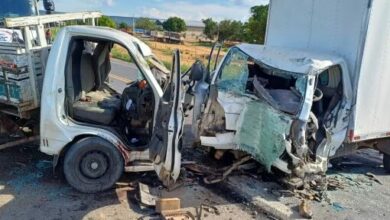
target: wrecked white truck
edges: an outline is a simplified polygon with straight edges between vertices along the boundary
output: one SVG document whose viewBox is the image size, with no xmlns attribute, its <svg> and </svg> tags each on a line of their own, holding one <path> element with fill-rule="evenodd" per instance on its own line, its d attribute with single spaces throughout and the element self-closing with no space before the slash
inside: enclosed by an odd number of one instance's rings
<svg viewBox="0 0 390 220">
<path fill-rule="evenodd" d="M 361 0 L 331 1 L 327 0 L 295 1 L 271 0 L 269 8 L 269 18 L 265 45 L 242 44 L 231 48 L 220 64 L 206 75 L 196 74 L 192 77 L 196 82 L 191 89 L 195 99 L 193 106 L 194 110 L 193 130 L 201 145 L 216 148 L 219 155 L 228 150 L 238 150 L 250 155 L 269 170 L 274 167 L 293 177 L 304 177 L 309 174 L 323 174 L 327 171 L 329 159 L 350 153 L 357 149 L 370 147 L 384 153 L 384 168 L 390 172 L 390 146 L 388 146 L 390 133 L 390 119 L 387 112 L 390 107 L 387 97 L 390 93 L 389 87 L 390 57 L 390 25 L 390 2 L 382 0 Z"/>
<path fill-rule="evenodd" d="M 329 159 L 362 147 L 373 147 L 384 153 L 385 168 L 389 170 L 389 150 L 386 146 L 390 132 L 390 118 L 386 116 L 387 106 L 386 95 L 390 93 L 386 84 L 389 80 L 389 42 L 390 30 L 389 1 L 347 0 L 342 2 L 334 0 L 291 1 L 271 0 L 266 45 L 243 44 L 233 47 L 221 61 L 210 62 L 207 72 L 199 61 L 182 77 L 180 67 L 180 53 L 176 50 L 173 61 L 173 67 L 170 73 L 156 60 L 148 47 L 140 41 L 123 32 L 105 28 L 74 26 L 64 28 L 57 36 L 49 55 L 45 68 L 42 90 L 35 102 L 40 108 L 40 116 L 35 120 L 39 126 L 40 150 L 54 157 L 54 164 L 63 163 L 63 170 L 70 185 L 83 192 L 97 192 L 110 188 L 119 178 L 123 171 L 133 172 L 155 170 L 162 181 L 167 185 L 176 181 L 180 172 L 184 110 L 193 108 L 193 131 L 204 146 L 214 147 L 220 152 L 233 150 L 238 154 L 249 154 L 269 170 L 273 167 L 293 176 L 302 177 L 311 173 L 322 173 L 326 171 Z M 139 78 L 127 85 L 123 92 L 116 91 L 109 84 L 111 69 L 111 51 L 116 45 L 124 48 L 137 68 Z M 17 111 L 9 119 L 20 122 L 29 121 Z M 3 114 L 9 113 L 10 109 L 2 105 L 0 109 Z M 159 81 L 156 77 L 156 70 L 163 76 Z M 17 124 L 18 130 L 29 126 Z M 188 91 L 190 96 L 184 97 L 184 91 Z"/>
<path fill-rule="evenodd" d="M 179 150 L 183 124 L 182 98 L 184 93 L 181 86 L 180 61 L 179 51 L 174 54 L 172 73 L 169 73 L 153 55 L 149 47 L 137 39 L 123 32 L 108 28 L 85 26 L 72 26 L 63 28 L 56 38 L 49 56 L 42 91 L 41 109 L 40 126 L 41 151 L 54 157 L 54 166 L 61 162 L 64 174 L 70 185 L 82 192 L 92 193 L 108 189 L 115 184 L 124 171 L 131 172 L 156 171 L 162 181 L 167 185 L 177 179 L 180 171 L 181 154 Z M 138 74 L 137 80 L 128 83 L 123 91 L 118 91 L 111 86 L 109 78 L 112 74 L 111 67 L 112 63 L 111 52 L 113 48 L 119 46 L 126 51 L 134 64 Z M 154 155 L 153 159 L 154 165 L 149 158 L 149 154 Z"/>
<path fill-rule="evenodd" d="M 308 173 L 326 172 L 328 158 L 331 151 L 338 150 L 331 145 L 343 143 L 343 138 L 335 139 L 332 135 L 340 133 L 344 133 L 349 120 L 339 120 L 347 117 L 350 112 L 352 91 L 345 61 L 340 57 L 258 45 L 241 44 L 230 49 L 220 66 L 211 77 L 209 84 L 206 80 L 200 80 L 195 86 L 194 124 L 199 124 L 198 128 L 193 130 L 199 134 L 201 145 L 221 150 L 239 150 L 250 154 L 269 170 L 273 166 L 287 173 L 293 173 L 299 176 L 303 176 Z"/>
<path fill-rule="evenodd" d="M 171 179 L 176 179 L 180 169 L 180 163 L 172 163 L 180 160 L 180 153 L 172 153 L 178 152 L 182 121 L 180 100 L 181 86 L 179 53 L 175 53 L 174 71 L 172 75 L 153 54 L 149 47 L 139 40 L 123 32 L 107 28 L 99 28 L 93 27 L 102 13 L 96 12 L 66 13 L 55 13 L 46 15 L 39 15 L 36 0 L 21 0 L 13 4 L 9 1 L 1 2 L 0 15 L 0 150 L 40 140 L 40 151 L 53 156 L 53 167 L 61 167 L 70 185 L 83 192 L 97 192 L 110 188 L 125 171 L 129 172 L 150 171 L 155 169 L 167 185 Z M 112 49 L 115 47 L 128 52 L 128 56 L 134 64 L 133 70 L 139 74 L 137 80 L 132 82 L 128 79 L 121 79 L 124 90 L 119 92 L 110 85 Z M 56 36 L 53 46 L 51 40 L 51 28 L 63 25 L 71 21 L 91 26 L 64 27 Z M 149 149 L 159 155 L 159 162 L 154 167 L 149 158 Z M 164 142 L 160 142 L 153 137 L 163 137 Z"/>
</svg>

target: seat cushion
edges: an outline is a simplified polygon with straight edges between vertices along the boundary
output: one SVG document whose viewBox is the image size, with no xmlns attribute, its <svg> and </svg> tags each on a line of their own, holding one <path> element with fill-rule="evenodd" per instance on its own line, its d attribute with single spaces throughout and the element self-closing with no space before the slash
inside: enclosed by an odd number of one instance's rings
<svg viewBox="0 0 390 220">
<path fill-rule="evenodd" d="M 82 95 L 83 96 L 81 100 L 73 104 L 73 114 L 76 119 L 81 121 L 99 124 L 108 125 L 114 120 L 116 113 L 120 111 L 121 105 L 121 100 L 119 95 L 112 94 L 107 90 L 101 90 L 97 91 L 93 91 Z"/>
<path fill-rule="evenodd" d="M 87 99 L 90 99 L 92 103 L 93 102 L 97 102 L 97 105 L 102 108 L 112 108 L 116 110 L 117 111 L 119 111 L 121 107 L 121 99 L 120 95 L 112 94 L 109 91 L 105 90 L 101 90 L 99 91 L 93 91 L 87 94 L 86 95 Z"/>
<path fill-rule="evenodd" d="M 73 104 L 73 114 L 75 119 L 80 121 L 93 123 L 105 125 L 109 125 L 114 119 L 117 111 L 115 108 L 109 108 L 111 107 L 104 108 L 100 106 L 98 102 L 89 102 L 79 101 Z"/>
<path fill-rule="evenodd" d="M 89 98 L 94 102 L 97 102 L 101 104 L 99 105 L 105 108 L 106 107 L 112 107 L 117 109 L 118 110 L 120 109 L 121 99 L 120 95 L 113 94 L 111 93 L 107 90 L 100 90 L 98 91 L 93 91 L 86 94 L 85 96 Z"/>
</svg>

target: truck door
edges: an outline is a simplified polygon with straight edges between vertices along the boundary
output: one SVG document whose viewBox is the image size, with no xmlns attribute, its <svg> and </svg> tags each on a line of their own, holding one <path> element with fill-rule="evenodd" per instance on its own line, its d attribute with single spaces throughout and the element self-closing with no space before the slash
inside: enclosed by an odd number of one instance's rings
<svg viewBox="0 0 390 220">
<path fill-rule="evenodd" d="M 215 73 L 220 60 L 220 53 L 223 45 L 219 43 L 215 43 L 210 53 L 209 57 L 206 72 L 205 70 L 204 75 L 201 79 L 197 80 L 193 88 L 192 94 L 194 98 L 193 110 L 192 127 L 192 132 L 195 138 L 199 138 L 199 125 L 210 95 L 210 87 L 211 81 Z M 194 65 L 192 68 L 196 68 Z"/>
<path fill-rule="evenodd" d="M 172 66 L 172 74 L 168 85 L 164 92 L 163 96 L 158 104 L 158 111 L 156 115 L 154 129 L 150 144 L 150 158 L 153 162 L 157 174 L 164 185 L 168 186 L 174 183 L 177 179 L 179 177 L 181 165 L 181 149 L 184 118 L 182 102 L 183 104 L 183 93 L 180 64 L 180 52 L 175 50 Z"/>
</svg>

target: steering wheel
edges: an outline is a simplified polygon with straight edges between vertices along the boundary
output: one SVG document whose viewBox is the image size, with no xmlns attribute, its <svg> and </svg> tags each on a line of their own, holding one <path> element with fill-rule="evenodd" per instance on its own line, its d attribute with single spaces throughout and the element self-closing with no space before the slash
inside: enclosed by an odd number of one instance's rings
<svg viewBox="0 0 390 220">
<path fill-rule="evenodd" d="M 315 93 L 314 91 L 313 102 L 316 102 L 320 101 L 323 97 L 323 92 L 318 88 L 316 88 Z"/>
</svg>

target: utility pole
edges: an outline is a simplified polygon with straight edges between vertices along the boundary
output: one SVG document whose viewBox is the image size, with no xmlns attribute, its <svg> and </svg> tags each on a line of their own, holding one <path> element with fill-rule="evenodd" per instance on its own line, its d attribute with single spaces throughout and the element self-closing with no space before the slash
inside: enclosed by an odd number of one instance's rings
<svg viewBox="0 0 390 220">
<path fill-rule="evenodd" d="M 33 6 L 36 12 L 36 15 L 39 16 L 40 15 L 39 8 L 37 0 L 32 0 Z"/>
<path fill-rule="evenodd" d="M 135 31 L 135 18 L 134 14 L 132 19 L 133 23 L 133 34 L 134 36 L 136 32 Z"/>
<path fill-rule="evenodd" d="M 218 22 L 217 25 L 217 42 L 219 42 L 220 28 L 220 22 Z"/>
</svg>

